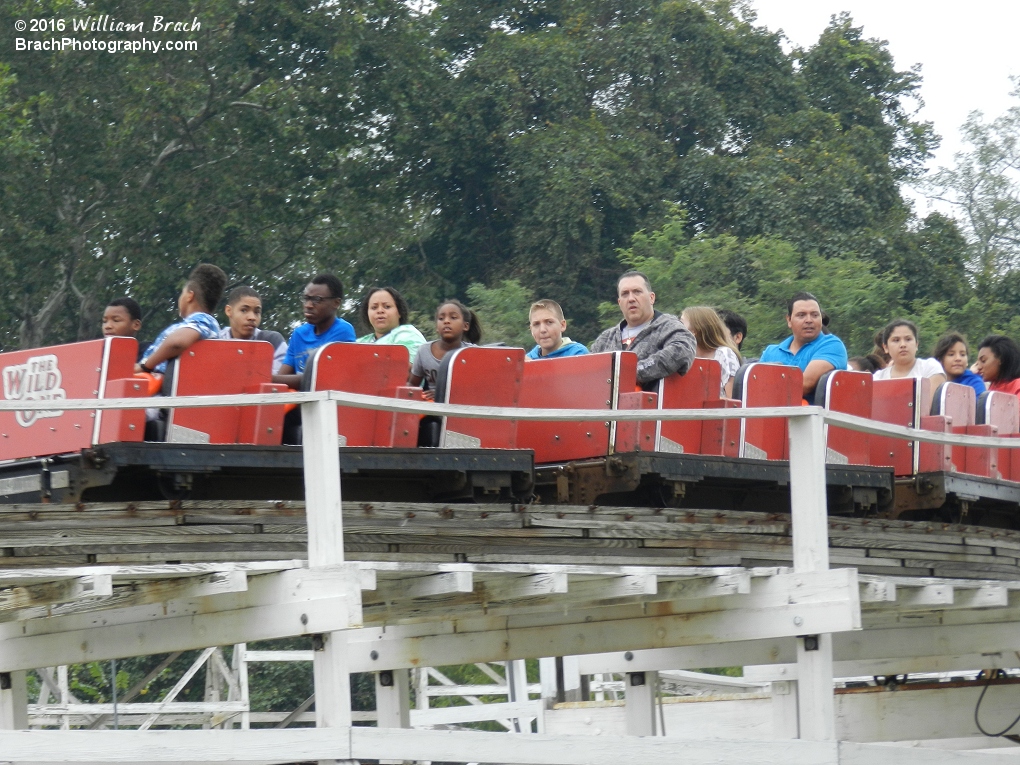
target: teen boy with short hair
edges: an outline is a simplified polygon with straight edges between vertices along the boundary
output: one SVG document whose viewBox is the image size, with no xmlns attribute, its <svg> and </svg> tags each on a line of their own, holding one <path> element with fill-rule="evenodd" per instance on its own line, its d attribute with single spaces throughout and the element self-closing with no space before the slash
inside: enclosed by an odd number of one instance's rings
<svg viewBox="0 0 1020 765">
<path fill-rule="evenodd" d="M 212 314 L 222 295 L 227 281 L 226 275 L 217 265 L 201 264 L 191 272 L 178 298 L 178 307 L 181 320 L 165 328 L 148 348 L 143 359 L 135 367 L 136 372 L 165 372 L 167 361 L 177 357 L 200 339 L 212 339 L 217 337 L 220 329 L 217 321 Z"/>
<path fill-rule="evenodd" d="M 271 373 L 276 374 L 282 366 L 288 346 L 282 334 L 271 330 L 263 330 L 259 328 L 262 316 L 262 301 L 255 290 L 247 286 L 240 286 L 233 289 L 227 296 L 224 310 L 230 325 L 220 330 L 219 337 L 223 339 L 255 340 L 269 342 L 274 350 Z"/>
<path fill-rule="evenodd" d="M 532 336 L 537 344 L 526 356 L 527 360 L 547 359 L 587 354 L 588 350 L 583 344 L 572 341 L 563 335 L 567 325 L 560 305 L 553 300 L 543 299 L 532 304 L 529 313 L 529 323 Z"/>
<path fill-rule="evenodd" d="M 336 316 L 343 298 L 343 284 L 334 274 L 324 273 L 316 276 L 305 287 L 302 299 L 305 322 L 292 333 L 284 361 L 278 373 L 273 375 L 273 382 L 284 384 L 298 390 L 308 360 L 320 346 L 333 342 L 355 342 L 356 336 L 353 326 L 348 322 Z"/>
<path fill-rule="evenodd" d="M 104 337 L 116 336 L 121 337 L 136 337 L 141 328 L 142 322 L 142 316 L 139 304 L 130 297 L 121 297 L 110 301 L 106 307 L 102 319 L 102 333 Z"/>
</svg>

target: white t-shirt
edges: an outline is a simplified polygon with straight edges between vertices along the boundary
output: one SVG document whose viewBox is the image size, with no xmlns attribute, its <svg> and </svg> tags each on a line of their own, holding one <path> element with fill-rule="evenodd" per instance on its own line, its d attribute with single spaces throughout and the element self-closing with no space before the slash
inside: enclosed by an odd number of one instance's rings
<svg viewBox="0 0 1020 765">
<path fill-rule="evenodd" d="M 936 359 L 928 358 L 917 358 L 913 366 L 908 374 L 904 375 L 905 378 L 927 378 L 940 374 L 944 375 L 945 372 L 942 366 Z M 886 380 L 891 379 L 892 365 L 873 373 L 874 380 Z"/>
<path fill-rule="evenodd" d="M 727 382 L 734 376 L 740 365 L 737 355 L 728 346 L 721 346 L 715 350 L 714 356 L 715 360 L 719 362 L 721 367 L 721 384 L 720 391 L 721 395 L 725 396 L 725 387 Z"/>
<path fill-rule="evenodd" d="M 650 325 L 651 321 L 650 319 L 649 321 L 635 327 L 631 327 L 629 324 L 625 325 L 621 331 L 621 340 L 624 350 L 628 350 L 630 346 L 630 342 Z"/>
</svg>

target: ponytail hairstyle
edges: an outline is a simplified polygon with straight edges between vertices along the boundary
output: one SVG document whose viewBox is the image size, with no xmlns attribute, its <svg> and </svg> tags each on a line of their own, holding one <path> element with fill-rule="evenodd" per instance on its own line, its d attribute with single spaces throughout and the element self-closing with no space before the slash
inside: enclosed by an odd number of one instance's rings
<svg viewBox="0 0 1020 765">
<path fill-rule="evenodd" d="M 463 336 L 464 340 L 472 344 L 476 345 L 480 342 L 482 335 L 482 327 L 478 317 L 477 313 L 456 299 L 448 299 L 441 302 L 437 308 L 436 315 L 438 317 L 439 309 L 446 305 L 453 305 L 458 308 L 468 326 Z"/>
</svg>

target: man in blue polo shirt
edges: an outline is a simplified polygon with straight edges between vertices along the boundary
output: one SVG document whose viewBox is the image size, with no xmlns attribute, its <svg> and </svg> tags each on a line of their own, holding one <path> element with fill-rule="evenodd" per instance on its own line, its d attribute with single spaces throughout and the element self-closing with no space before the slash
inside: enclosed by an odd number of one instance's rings
<svg viewBox="0 0 1020 765">
<path fill-rule="evenodd" d="M 809 404 L 813 404 L 815 389 L 820 378 L 826 373 L 834 369 L 847 369 L 848 355 L 843 342 L 836 336 L 823 333 L 823 315 L 816 297 L 806 292 L 797 292 L 788 303 L 787 322 L 792 335 L 781 343 L 768 346 L 760 358 L 761 362 L 796 366 L 803 371 L 803 395 Z"/>
<path fill-rule="evenodd" d="M 296 389 L 300 388 L 301 379 L 307 363 L 318 347 L 333 342 L 355 342 L 356 337 L 353 325 L 335 315 L 343 298 L 343 287 L 341 281 L 334 274 L 319 274 L 305 287 L 303 298 L 303 312 L 306 322 L 294 331 L 289 342 L 286 355 L 278 373 L 272 376 L 273 382 L 285 384 Z"/>
</svg>

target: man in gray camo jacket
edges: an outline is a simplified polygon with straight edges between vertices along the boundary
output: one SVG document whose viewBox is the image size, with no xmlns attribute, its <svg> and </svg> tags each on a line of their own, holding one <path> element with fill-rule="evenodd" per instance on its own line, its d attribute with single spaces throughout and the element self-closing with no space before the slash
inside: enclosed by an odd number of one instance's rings
<svg viewBox="0 0 1020 765">
<path fill-rule="evenodd" d="M 619 278 L 617 286 L 618 301 L 624 320 L 602 333 L 591 346 L 591 353 L 629 350 L 638 355 L 637 382 L 646 387 L 674 373 L 683 374 L 690 368 L 696 352 L 696 342 L 692 333 L 686 329 L 677 317 L 654 310 L 655 295 L 646 275 L 637 271 L 628 271 Z"/>
</svg>

